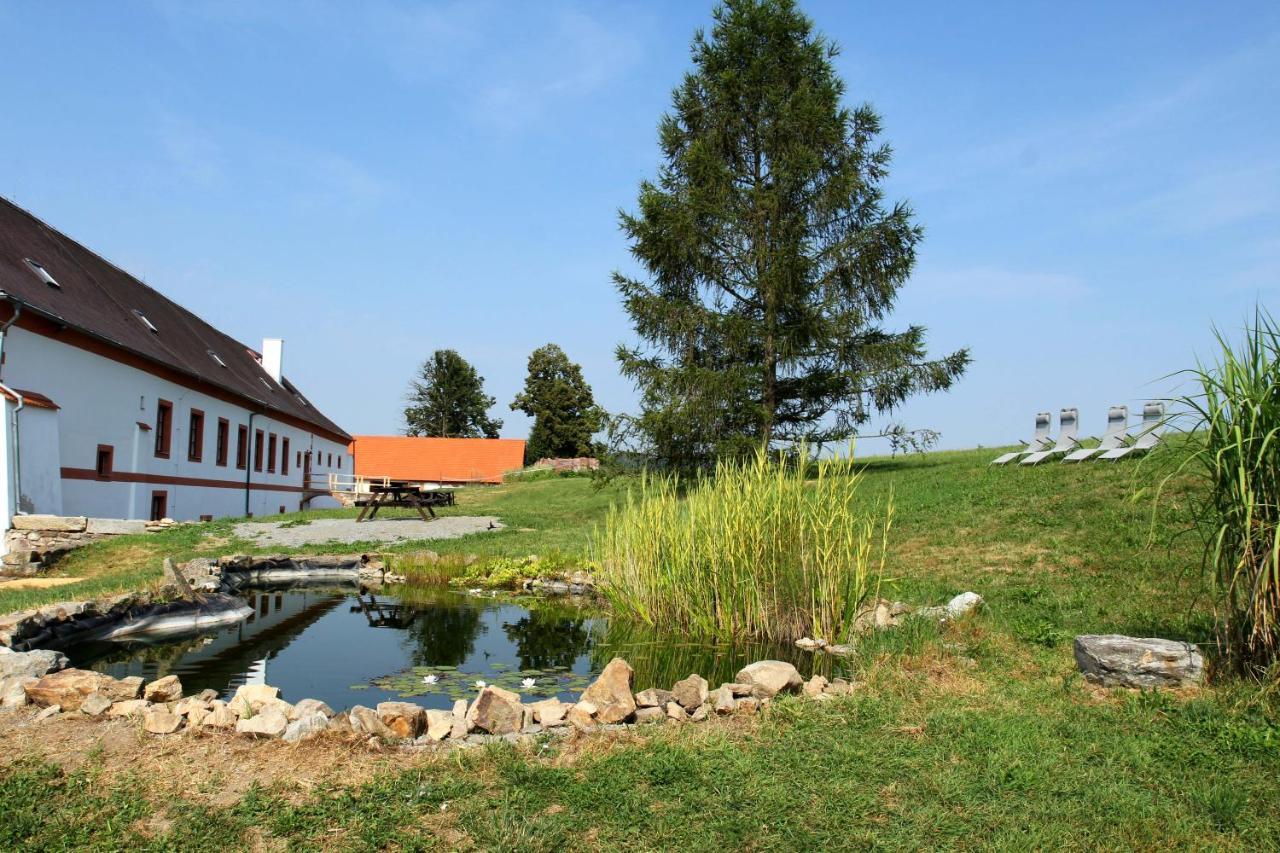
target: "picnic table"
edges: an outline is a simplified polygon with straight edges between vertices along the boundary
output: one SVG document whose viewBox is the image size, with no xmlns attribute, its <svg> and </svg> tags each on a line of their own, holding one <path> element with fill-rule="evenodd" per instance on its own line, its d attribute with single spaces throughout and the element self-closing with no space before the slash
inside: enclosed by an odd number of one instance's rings
<svg viewBox="0 0 1280 853">
<path fill-rule="evenodd" d="M 434 506 L 454 506 L 455 499 L 452 491 L 444 490 L 424 491 L 418 486 L 407 484 L 397 484 L 383 485 L 370 485 L 370 497 L 358 499 L 355 504 L 361 507 L 361 512 L 356 519 L 357 523 L 367 520 L 372 520 L 382 507 L 411 508 L 415 509 L 424 521 L 428 521 L 428 514 L 435 519 Z"/>
</svg>

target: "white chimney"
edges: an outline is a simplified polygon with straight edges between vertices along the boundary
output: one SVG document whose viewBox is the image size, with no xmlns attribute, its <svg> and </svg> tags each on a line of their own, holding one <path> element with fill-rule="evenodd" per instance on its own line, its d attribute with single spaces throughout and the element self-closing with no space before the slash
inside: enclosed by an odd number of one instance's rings
<svg viewBox="0 0 1280 853">
<path fill-rule="evenodd" d="M 278 383 L 282 381 L 283 357 L 283 340 L 278 338 L 264 338 L 262 348 L 262 365 L 265 371 Z"/>
</svg>

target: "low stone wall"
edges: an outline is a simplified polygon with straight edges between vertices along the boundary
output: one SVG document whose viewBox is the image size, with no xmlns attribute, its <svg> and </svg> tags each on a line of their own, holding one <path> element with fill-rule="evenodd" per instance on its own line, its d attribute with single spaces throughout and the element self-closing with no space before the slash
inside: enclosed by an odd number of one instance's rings
<svg viewBox="0 0 1280 853">
<path fill-rule="evenodd" d="M 0 562 L 0 576 L 23 576 L 36 574 L 47 568 L 65 553 L 93 542 L 118 536 L 158 532 L 180 524 L 172 519 L 157 521 L 89 518 L 82 516 L 21 515 L 13 517 L 12 528 L 5 533 L 5 553 Z"/>
</svg>

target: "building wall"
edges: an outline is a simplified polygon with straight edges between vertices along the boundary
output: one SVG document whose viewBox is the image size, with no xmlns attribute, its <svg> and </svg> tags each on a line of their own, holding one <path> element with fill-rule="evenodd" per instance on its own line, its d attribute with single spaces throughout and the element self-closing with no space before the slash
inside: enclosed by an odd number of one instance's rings
<svg viewBox="0 0 1280 853">
<path fill-rule="evenodd" d="M 153 492 L 164 492 L 166 516 L 181 520 L 245 514 L 246 469 L 236 467 L 237 426 L 251 424 L 246 455 L 249 480 L 249 511 L 258 516 L 298 510 L 302 497 L 303 471 L 298 455 L 311 451 L 313 482 L 334 469 L 350 474 L 353 461 L 345 445 L 265 415 L 250 416 L 249 409 L 192 390 L 131 367 L 14 326 L 5 337 L 3 379 L 7 386 L 44 393 L 60 407 L 57 413 L 26 408 L 19 416 L 24 496 L 40 494 L 42 503 L 48 503 L 49 489 L 28 490 L 54 474 L 28 469 L 26 455 L 43 456 L 41 446 L 56 437 L 61 507 L 41 507 L 42 512 L 95 517 L 145 519 L 150 515 Z M 158 406 L 162 398 L 172 404 L 169 458 L 157 457 L 155 443 Z M 188 457 L 192 409 L 204 412 L 202 456 L 198 462 Z M 229 421 L 227 462 L 218 466 L 216 456 L 218 418 Z M 113 474 L 104 479 L 95 476 L 99 446 L 111 447 Z M 263 470 L 254 470 L 253 437 L 263 431 Z M 275 472 L 268 471 L 266 455 L 269 434 L 277 435 Z M 288 474 L 284 473 L 280 459 L 285 438 L 289 440 Z M 330 497 L 313 499 L 312 507 L 338 506 Z M 41 417 L 56 414 L 56 430 Z"/>
</svg>

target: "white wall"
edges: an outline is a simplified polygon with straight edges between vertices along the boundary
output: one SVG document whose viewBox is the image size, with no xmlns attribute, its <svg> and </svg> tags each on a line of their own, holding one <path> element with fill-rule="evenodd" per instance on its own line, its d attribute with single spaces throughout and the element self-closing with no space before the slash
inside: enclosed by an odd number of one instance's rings
<svg viewBox="0 0 1280 853">
<path fill-rule="evenodd" d="M 236 516 L 245 514 L 245 470 L 235 468 L 237 426 L 251 423 L 248 409 L 197 392 L 126 365 L 15 327 L 6 336 L 3 380 L 8 386 L 42 393 L 58 404 L 57 429 L 34 427 L 35 453 L 42 459 L 39 435 L 56 442 L 58 468 L 64 469 L 53 479 L 60 481 L 62 514 L 123 518 L 148 518 L 152 491 L 167 491 L 167 515 L 185 521 L 205 515 Z M 263 484 L 301 488 L 303 473 L 297 462 L 297 452 L 313 451 L 313 480 L 332 470 L 352 471 L 352 460 L 344 445 L 266 416 L 254 415 L 249 436 L 248 464 L 251 483 L 249 510 L 258 516 L 299 509 L 302 492 L 263 489 Z M 201 485 L 86 479 L 76 477 L 73 471 L 93 471 L 99 444 L 114 447 L 114 471 L 145 475 L 201 479 Z M 161 397 L 173 403 L 173 430 L 168 459 L 156 457 L 154 426 Z M 264 431 L 264 456 L 269 432 L 277 435 L 277 471 L 253 471 L 253 432 Z M 204 411 L 203 455 L 200 462 L 188 460 L 189 421 L 192 408 Z M 216 465 L 216 430 L 219 417 L 230 420 L 227 466 Z M 279 464 L 280 447 L 286 437 L 291 442 L 287 476 Z M 28 409 L 22 413 L 23 453 L 27 452 Z M 24 494 L 28 476 L 39 481 L 43 475 L 27 471 L 27 459 L 23 460 Z M 311 507 L 338 506 L 328 497 L 312 500 Z M 274 393 L 288 393 L 278 386 Z"/>
</svg>

